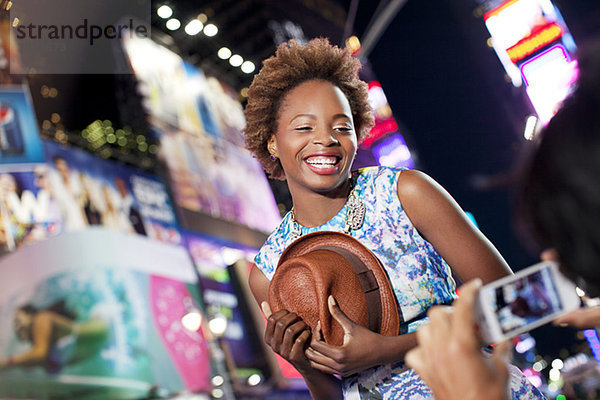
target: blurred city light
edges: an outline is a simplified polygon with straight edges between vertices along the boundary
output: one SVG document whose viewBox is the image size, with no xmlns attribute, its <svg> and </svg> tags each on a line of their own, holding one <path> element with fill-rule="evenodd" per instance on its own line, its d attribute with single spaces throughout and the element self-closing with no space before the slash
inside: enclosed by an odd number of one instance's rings
<svg viewBox="0 0 600 400">
<path fill-rule="evenodd" d="M 179 29 L 181 25 L 181 23 L 178 19 L 174 18 L 170 18 L 166 23 L 167 30 L 168 29 L 172 31 Z"/>
<path fill-rule="evenodd" d="M 215 36 L 218 32 L 218 27 L 213 24 L 207 24 L 204 29 L 204 34 L 209 37 L 211 37 Z"/>
<path fill-rule="evenodd" d="M 186 25 L 184 29 L 187 34 L 191 36 L 197 35 L 197 34 L 201 32 L 204 27 L 203 23 L 199 20 L 197 19 L 193 19 Z"/>
<path fill-rule="evenodd" d="M 218 54 L 218 57 L 224 60 L 228 59 L 231 57 L 232 53 L 230 49 L 226 47 L 221 47 L 218 51 L 217 56 Z"/>
<path fill-rule="evenodd" d="M 161 5 L 157 10 L 157 15 L 162 18 L 165 19 L 171 17 L 173 14 L 173 10 L 167 5 Z"/>
</svg>

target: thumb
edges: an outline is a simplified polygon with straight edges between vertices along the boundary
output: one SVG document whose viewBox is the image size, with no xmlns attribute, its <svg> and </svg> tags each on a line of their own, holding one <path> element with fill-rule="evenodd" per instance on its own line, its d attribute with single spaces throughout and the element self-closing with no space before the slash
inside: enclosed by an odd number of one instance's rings
<svg viewBox="0 0 600 400">
<path fill-rule="evenodd" d="M 498 372 L 498 376 L 505 382 L 507 382 L 509 373 L 508 368 L 508 364 L 511 359 L 512 347 L 512 343 L 508 340 L 495 344 L 494 349 L 492 356 L 492 361 Z"/>
<path fill-rule="evenodd" d="M 331 294 L 328 298 L 328 307 L 331 314 L 334 319 L 341 325 L 346 335 L 349 332 L 355 324 L 352 320 L 350 320 L 340 308 L 337 303 L 334 297 Z"/>
<path fill-rule="evenodd" d="M 264 300 L 261 304 L 261 307 L 265 317 L 266 318 L 268 319 L 271 316 L 272 312 L 269 304 L 265 301 Z"/>
</svg>

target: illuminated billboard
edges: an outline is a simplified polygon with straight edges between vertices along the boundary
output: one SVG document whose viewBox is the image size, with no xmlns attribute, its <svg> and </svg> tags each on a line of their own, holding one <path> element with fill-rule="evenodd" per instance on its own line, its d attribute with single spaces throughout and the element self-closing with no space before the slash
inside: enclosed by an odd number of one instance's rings
<svg viewBox="0 0 600 400">
<path fill-rule="evenodd" d="M 487 28 L 491 35 L 491 44 L 515 87 L 524 86 L 541 123 L 547 123 L 554 114 L 563 100 L 569 93 L 577 73 L 576 62 L 571 55 L 576 47 L 567 27 L 558 10 L 550 0 L 510 0 L 504 2 L 485 13 L 483 17 Z"/>
</svg>

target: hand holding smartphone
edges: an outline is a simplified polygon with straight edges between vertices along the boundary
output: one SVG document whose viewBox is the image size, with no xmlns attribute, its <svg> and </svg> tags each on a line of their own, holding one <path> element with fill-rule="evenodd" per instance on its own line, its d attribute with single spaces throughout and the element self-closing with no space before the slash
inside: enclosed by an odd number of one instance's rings
<svg viewBox="0 0 600 400">
<path fill-rule="evenodd" d="M 481 334 L 482 340 L 487 344 L 497 343 L 533 329 L 549 322 L 566 312 L 574 310 L 580 307 L 581 301 L 577 294 L 575 284 L 569 280 L 559 271 L 557 263 L 550 261 L 544 261 L 526 268 L 510 276 L 505 277 L 481 287 L 475 305 L 475 311 Z"/>
</svg>

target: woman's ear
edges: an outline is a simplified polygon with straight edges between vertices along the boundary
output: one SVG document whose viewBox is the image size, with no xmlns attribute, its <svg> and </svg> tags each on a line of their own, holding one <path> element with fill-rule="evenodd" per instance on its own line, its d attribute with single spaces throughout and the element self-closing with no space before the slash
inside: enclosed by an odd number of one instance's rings
<svg viewBox="0 0 600 400">
<path fill-rule="evenodd" d="M 267 143 L 267 148 L 272 157 L 277 158 L 278 158 L 277 147 L 275 137 L 275 135 L 272 135 L 269 139 Z"/>
</svg>

